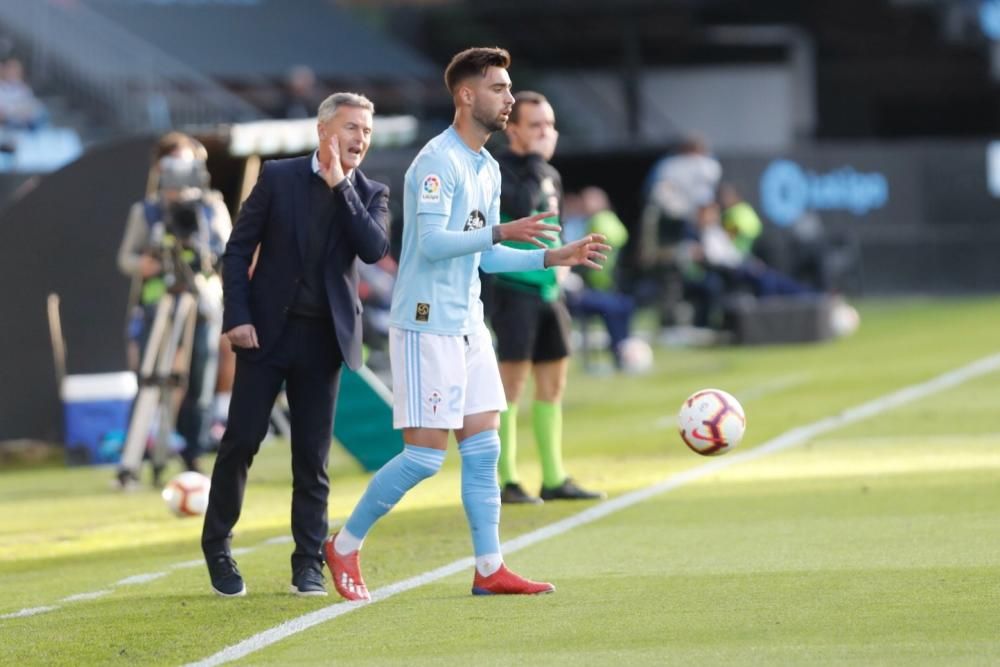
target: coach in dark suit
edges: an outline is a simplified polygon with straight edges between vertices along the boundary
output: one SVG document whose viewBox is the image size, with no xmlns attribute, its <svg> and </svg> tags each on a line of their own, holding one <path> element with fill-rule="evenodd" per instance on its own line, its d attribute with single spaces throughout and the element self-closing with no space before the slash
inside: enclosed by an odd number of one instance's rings
<svg viewBox="0 0 1000 667">
<path fill-rule="evenodd" d="M 293 482 L 292 526 L 295 548 L 292 558 L 292 591 L 299 595 L 326 595 L 321 568 L 320 544 L 327 534 L 328 458 L 341 362 L 355 370 L 361 363 L 361 320 L 356 259 L 372 264 L 387 254 L 388 187 L 365 177 L 358 168 L 371 142 L 373 104 L 365 97 L 350 93 L 337 93 L 324 100 L 318 111 L 319 150 L 311 156 L 266 162 L 259 180 L 239 213 L 222 261 L 225 306 L 223 328 L 237 354 L 236 371 L 227 426 L 213 471 L 211 492 L 202 535 L 202 546 L 215 592 L 226 597 L 244 595 L 247 589 L 231 555 L 232 529 L 240 515 L 249 466 L 267 432 L 272 406 L 284 383 L 290 411 Z M 259 254 L 251 276 L 250 269 L 258 246 Z"/>
</svg>

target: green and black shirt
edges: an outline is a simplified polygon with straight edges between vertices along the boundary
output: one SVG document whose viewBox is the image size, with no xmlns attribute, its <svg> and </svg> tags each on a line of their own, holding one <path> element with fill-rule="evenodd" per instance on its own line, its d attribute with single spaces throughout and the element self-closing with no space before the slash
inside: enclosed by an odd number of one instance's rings
<svg viewBox="0 0 1000 667">
<path fill-rule="evenodd" d="M 507 149 L 495 155 L 501 170 L 501 222 L 507 222 L 548 210 L 561 211 L 563 195 L 562 182 L 558 171 L 537 154 L 517 155 Z M 539 294 L 544 301 L 551 302 L 559 298 L 560 289 L 555 267 L 532 271 L 496 274 L 498 286 Z M 520 242 L 505 242 L 509 247 L 533 249 L 537 246 Z M 560 224 L 560 215 L 544 220 L 550 224 Z M 552 247 L 562 246 L 561 240 L 543 242 Z"/>
</svg>

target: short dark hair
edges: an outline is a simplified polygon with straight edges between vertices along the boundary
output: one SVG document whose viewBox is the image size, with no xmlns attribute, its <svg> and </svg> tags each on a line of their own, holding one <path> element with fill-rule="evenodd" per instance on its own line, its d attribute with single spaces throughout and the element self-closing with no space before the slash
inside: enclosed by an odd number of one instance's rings
<svg viewBox="0 0 1000 667">
<path fill-rule="evenodd" d="M 509 118 L 508 123 L 516 124 L 519 122 L 520 110 L 524 104 L 542 105 L 548 102 L 547 98 L 539 92 L 527 91 L 518 91 L 514 96 L 515 100 Z"/>
<path fill-rule="evenodd" d="M 510 55 L 505 49 L 498 47 L 473 47 L 465 50 L 455 55 L 447 67 L 444 76 L 446 85 L 449 91 L 454 94 L 459 84 L 466 79 L 476 75 L 485 76 L 486 70 L 491 67 L 509 68 L 511 61 Z"/>
</svg>

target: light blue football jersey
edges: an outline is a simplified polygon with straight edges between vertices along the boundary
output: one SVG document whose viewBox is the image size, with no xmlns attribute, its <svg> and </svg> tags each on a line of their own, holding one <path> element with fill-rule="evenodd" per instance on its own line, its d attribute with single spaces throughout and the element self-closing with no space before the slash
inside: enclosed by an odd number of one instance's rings
<svg viewBox="0 0 1000 667">
<path fill-rule="evenodd" d="M 485 148 L 477 153 L 466 145 L 452 126 L 425 145 L 406 172 L 404 184 L 404 206 L 401 257 L 391 305 L 390 324 L 397 328 L 446 335 L 464 335 L 477 330 L 483 321 L 479 274 L 480 252 L 431 261 L 421 250 L 418 215 L 428 213 L 447 216 L 446 230 L 450 232 L 467 232 L 498 224 L 501 178 L 498 164 Z M 481 250 L 489 250 L 492 245 L 488 236 L 483 236 L 486 245 Z"/>
</svg>

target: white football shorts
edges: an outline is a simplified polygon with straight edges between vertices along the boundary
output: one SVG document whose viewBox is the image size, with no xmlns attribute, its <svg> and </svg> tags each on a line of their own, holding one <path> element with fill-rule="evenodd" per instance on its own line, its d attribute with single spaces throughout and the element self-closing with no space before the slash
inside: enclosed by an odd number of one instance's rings
<svg viewBox="0 0 1000 667">
<path fill-rule="evenodd" d="M 436 428 L 452 430 L 462 428 L 465 415 L 506 410 L 507 405 L 490 333 L 483 324 L 478 332 L 467 335 L 441 335 L 389 327 L 389 345 L 393 386 L 393 428 Z"/>
</svg>

